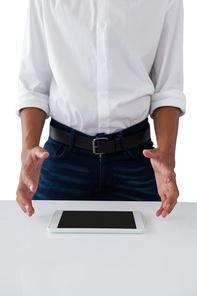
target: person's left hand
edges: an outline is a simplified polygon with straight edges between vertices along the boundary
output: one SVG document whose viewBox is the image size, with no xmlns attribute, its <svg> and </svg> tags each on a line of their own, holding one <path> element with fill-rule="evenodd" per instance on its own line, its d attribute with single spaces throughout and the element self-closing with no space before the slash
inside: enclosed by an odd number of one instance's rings
<svg viewBox="0 0 197 296">
<path fill-rule="evenodd" d="M 143 152 L 144 156 L 150 159 L 155 175 L 157 186 L 159 196 L 160 195 L 162 203 L 161 208 L 157 211 L 156 215 L 159 217 L 161 214 L 164 219 L 171 212 L 177 203 L 177 199 L 179 195 L 179 193 L 176 182 L 176 175 L 174 171 L 174 161 L 171 156 L 162 152 L 159 148 L 153 148 L 155 149 L 143 150 Z"/>
</svg>

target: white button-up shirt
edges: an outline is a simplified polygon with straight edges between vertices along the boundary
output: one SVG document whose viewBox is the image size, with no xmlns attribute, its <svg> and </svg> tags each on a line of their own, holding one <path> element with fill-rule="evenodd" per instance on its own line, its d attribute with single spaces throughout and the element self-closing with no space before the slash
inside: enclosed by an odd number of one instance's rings
<svg viewBox="0 0 197 296">
<path fill-rule="evenodd" d="M 64 124 L 85 133 L 92 135 L 99 133 L 109 133 L 118 131 L 138 123 L 153 114 L 155 109 L 162 106 L 172 106 L 180 108 L 182 116 L 185 112 L 186 104 L 183 90 L 183 0 L 53 0 L 28 0 L 28 12 L 19 73 L 19 88 L 16 107 L 16 112 L 20 116 L 20 109 L 27 107 L 36 107 L 45 111 L 47 115 Z"/>
</svg>

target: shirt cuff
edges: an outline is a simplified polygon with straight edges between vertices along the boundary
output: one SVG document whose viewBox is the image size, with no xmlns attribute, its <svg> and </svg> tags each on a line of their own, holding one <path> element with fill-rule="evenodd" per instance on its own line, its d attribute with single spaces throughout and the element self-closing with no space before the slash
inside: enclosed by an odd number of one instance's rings
<svg viewBox="0 0 197 296">
<path fill-rule="evenodd" d="M 181 112 L 179 116 L 183 116 L 186 112 L 186 98 L 184 94 L 181 90 L 175 89 L 171 90 L 156 93 L 151 96 L 150 113 L 151 118 L 153 118 L 153 114 L 154 110 L 160 107 L 168 106 L 175 107 L 179 108 Z"/>
<path fill-rule="evenodd" d="M 17 101 L 16 102 L 16 109 L 15 107 L 16 113 L 19 117 L 20 115 L 20 110 L 24 108 L 32 107 L 41 109 L 42 110 L 46 113 L 46 120 L 49 116 L 49 102 L 48 104 L 49 99 L 48 95 L 46 95 L 39 93 L 28 91 L 21 91 L 23 92 L 19 92 Z"/>
</svg>

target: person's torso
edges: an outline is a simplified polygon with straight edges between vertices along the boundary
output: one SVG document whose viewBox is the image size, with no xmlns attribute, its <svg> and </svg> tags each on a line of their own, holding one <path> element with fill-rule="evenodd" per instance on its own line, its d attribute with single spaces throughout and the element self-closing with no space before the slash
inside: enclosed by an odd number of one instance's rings
<svg viewBox="0 0 197 296">
<path fill-rule="evenodd" d="M 153 64 L 161 34 L 169 0 L 108 0 L 104 1 L 94 0 L 42 0 L 43 18 L 49 61 L 53 76 L 51 83 L 49 100 L 50 110 L 50 115 L 56 120 L 71 127 L 91 135 L 98 133 L 110 133 L 126 128 L 143 120 L 149 115 L 150 97 L 154 92 L 154 86 L 149 76 Z"/>
</svg>

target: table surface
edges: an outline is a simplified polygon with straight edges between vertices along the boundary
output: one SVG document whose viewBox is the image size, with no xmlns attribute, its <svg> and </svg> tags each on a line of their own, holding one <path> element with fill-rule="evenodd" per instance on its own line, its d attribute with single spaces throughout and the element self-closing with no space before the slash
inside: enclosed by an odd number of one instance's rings
<svg viewBox="0 0 197 296">
<path fill-rule="evenodd" d="M 141 202 L 83 201 L 33 201 L 35 209 L 35 215 L 30 218 L 24 214 L 15 201 L 0 201 L 0 295 L 7 296 L 49 296 L 53 295 L 80 296 L 126 296 L 130 295 L 141 296 L 167 295 L 180 296 L 197 296 L 197 203 L 185 203 L 179 202 L 172 213 L 166 218 L 156 217 L 156 211 L 161 205 L 157 202 Z M 47 232 L 47 227 L 55 210 L 72 210 L 141 210 L 146 220 L 148 230 L 147 234 L 51 234 Z"/>
</svg>

